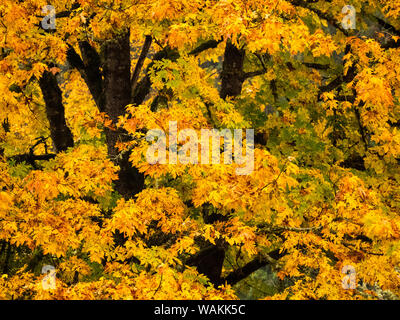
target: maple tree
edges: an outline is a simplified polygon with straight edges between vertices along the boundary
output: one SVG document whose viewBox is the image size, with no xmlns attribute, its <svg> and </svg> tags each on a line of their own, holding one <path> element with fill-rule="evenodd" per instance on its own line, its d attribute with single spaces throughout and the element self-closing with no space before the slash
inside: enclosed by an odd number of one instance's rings
<svg viewBox="0 0 400 320">
<path fill-rule="evenodd" d="M 0 5 L 0 233 L 0 299 L 234 299 L 247 294 L 265 273 L 274 284 L 263 288 L 251 297 L 274 299 L 345 299 L 398 298 L 400 294 L 400 103 L 400 3 L 394 0 L 348 1 L 338 0 L 151 0 L 56 0 L 48 3 L 44 0 L 3 0 Z M 236 175 L 237 164 L 149 164 L 145 156 L 150 143 L 144 138 L 148 129 L 167 128 L 170 121 L 177 121 L 178 128 L 255 129 L 254 170 L 250 175 Z M 57 287 L 49 290 L 42 286 L 42 265 L 55 266 Z M 50 4 L 55 7 L 56 29 L 43 28 L 43 7 Z M 356 13 L 356 30 L 341 24 L 345 5 L 353 5 Z M 356 288 L 343 287 L 343 268 L 350 265 L 356 273 Z"/>
</svg>

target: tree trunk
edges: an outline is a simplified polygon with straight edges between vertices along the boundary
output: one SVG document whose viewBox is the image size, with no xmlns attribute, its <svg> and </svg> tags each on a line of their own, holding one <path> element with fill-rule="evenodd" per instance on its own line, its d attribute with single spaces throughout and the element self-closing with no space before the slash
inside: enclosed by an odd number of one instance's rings
<svg viewBox="0 0 400 320">
<path fill-rule="evenodd" d="M 221 76 L 221 84 L 220 97 L 224 99 L 228 97 L 233 97 L 237 96 L 241 94 L 242 87 L 244 80 L 243 64 L 245 55 L 245 51 L 243 49 L 239 49 L 228 41 L 225 48 L 224 57 Z"/>
<path fill-rule="evenodd" d="M 130 72 L 130 55 L 129 32 L 112 40 L 107 41 L 102 48 L 103 62 L 104 88 L 104 95 L 105 101 L 104 110 L 112 121 L 115 127 L 119 117 L 125 113 L 125 107 L 130 103 L 131 97 Z M 113 161 L 120 167 L 119 178 L 116 182 L 116 189 L 124 198 L 130 198 L 142 190 L 144 185 L 144 176 L 134 167 L 129 163 L 129 153 L 127 152 L 121 155 L 115 146 L 117 142 L 125 142 L 130 139 L 122 129 L 113 129 L 106 128 L 105 131 L 108 154 Z"/>
</svg>

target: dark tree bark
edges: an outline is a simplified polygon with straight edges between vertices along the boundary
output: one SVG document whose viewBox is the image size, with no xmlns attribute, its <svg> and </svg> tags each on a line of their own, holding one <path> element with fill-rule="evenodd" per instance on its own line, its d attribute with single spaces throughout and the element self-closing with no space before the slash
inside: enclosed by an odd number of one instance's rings
<svg viewBox="0 0 400 320">
<path fill-rule="evenodd" d="M 104 81 L 105 111 L 114 124 L 116 124 L 119 117 L 125 113 L 125 108 L 130 102 L 131 93 L 130 86 L 130 59 L 129 32 L 120 37 L 106 42 L 103 47 L 103 67 Z M 111 157 L 116 156 L 118 152 L 115 147 L 115 143 L 120 139 L 121 132 L 114 130 L 107 129 L 106 131 L 108 151 Z"/>
<path fill-rule="evenodd" d="M 56 76 L 51 73 L 52 72 L 45 71 L 39 80 L 39 84 L 42 92 L 46 107 L 46 113 L 50 126 L 50 130 L 51 136 L 56 152 L 61 152 L 74 145 L 73 137 L 71 132 L 66 123 L 64 107 L 62 101 L 62 93 L 57 82 Z"/>
<path fill-rule="evenodd" d="M 218 44 L 222 42 L 222 40 L 210 40 L 203 43 L 189 53 L 191 55 L 197 55 L 202 52 L 208 49 L 212 48 L 216 48 L 218 45 Z"/>
<path fill-rule="evenodd" d="M 4 274 L 8 274 L 9 270 L 9 262 L 10 260 L 12 247 L 10 243 L 7 243 L 7 248 L 4 263 L 2 273 Z"/>
<path fill-rule="evenodd" d="M 220 97 L 224 99 L 228 97 L 234 97 L 240 95 L 244 79 L 243 64 L 245 55 L 245 51 L 243 49 L 239 49 L 228 41 L 225 48 L 224 57 L 221 76 L 221 84 Z"/>
<path fill-rule="evenodd" d="M 134 93 L 139 77 L 141 71 L 145 60 L 151 46 L 152 41 L 152 37 L 148 35 L 147 35 L 144 42 L 141 53 L 139 57 L 132 76 L 131 83 L 131 92 Z"/>
<path fill-rule="evenodd" d="M 125 113 L 125 108 L 131 101 L 130 53 L 129 32 L 112 40 L 107 41 L 103 46 L 102 50 L 104 83 L 104 110 L 112 121 L 115 126 L 119 117 Z M 142 190 L 144 185 L 144 176 L 128 161 L 129 153 L 126 152 L 121 155 L 115 146 L 118 141 L 125 142 L 130 139 L 122 129 L 114 129 L 106 128 L 105 131 L 108 154 L 120 168 L 116 185 L 116 189 L 124 198 L 130 198 Z"/>
<path fill-rule="evenodd" d="M 219 281 L 221 285 L 226 283 L 230 285 L 234 285 L 240 281 L 244 279 L 254 272 L 267 265 L 271 263 L 266 257 L 258 256 L 246 264 L 242 267 L 233 271 L 228 275 L 224 278 Z M 284 256 L 286 252 L 279 253 L 280 249 L 276 249 L 268 254 L 271 259 L 277 260 Z"/>
<path fill-rule="evenodd" d="M 104 111 L 104 98 L 103 87 L 102 74 L 100 70 L 101 66 L 101 62 L 100 57 L 95 49 L 86 41 L 79 42 L 79 45 L 82 59 L 71 45 L 67 51 L 67 59 L 70 65 L 75 68 L 80 72 L 81 76 L 84 80 L 99 110 L 102 112 Z"/>
<path fill-rule="evenodd" d="M 78 44 L 80 49 L 84 66 L 85 74 L 87 78 L 88 87 L 100 111 L 104 111 L 104 98 L 102 77 L 101 70 L 100 72 L 101 62 L 100 57 L 95 49 L 86 41 L 82 41 Z"/>
<path fill-rule="evenodd" d="M 212 283 L 216 286 L 221 284 L 221 273 L 225 256 L 225 250 L 221 247 L 213 245 L 209 247 L 202 250 L 196 255 L 190 258 L 187 263 L 190 265 L 196 266 L 197 271 L 202 274 L 206 275 Z"/>
<path fill-rule="evenodd" d="M 150 69 L 154 66 L 154 61 L 159 61 L 163 59 L 168 59 L 174 62 L 179 57 L 179 53 L 175 50 L 172 49 L 167 46 L 163 49 L 155 54 L 151 63 L 147 66 L 145 74 L 146 74 L 140 81 L 136 83 L 133 89 L 131 101 L 132 104 L 138 105 L 142 103 L 150 92 L 151 86 L 152 85 L 149 74 Z"/>
</svg>

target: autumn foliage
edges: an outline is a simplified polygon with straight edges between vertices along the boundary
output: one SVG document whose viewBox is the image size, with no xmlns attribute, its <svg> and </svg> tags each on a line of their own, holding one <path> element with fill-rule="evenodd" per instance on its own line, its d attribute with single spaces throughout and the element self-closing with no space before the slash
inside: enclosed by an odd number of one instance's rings
<svg viewBox="0 0 400 320">
<path fill-rule="evenodd" d="M 54 0 L 3 0 L 0 4 L 0 215 L 0 299 L 236 299 L 241 297 L 276 299 L 396 299 L 400 296 L 400 2 L 396 0 L 287 0 Z M 255 129 L 254 170 L 249 175 L 236 175 L 237 163 L 227 164 L 149 164 L 145 155 L 151 143 L 145 139 L 149 129 L 167 130 L 170 121 L 177 121 L 178 129 Z M 342 22 L 344 5 L 355 6 L 357 28 L 348 28 Z M 55 266 L 56 288 L 43 287 L 43 265 Z M 49 4 L 55 7 L 56 29 L 45 28 L 41 21 L 48 14 L 41 9 Z M 346 286 L 343 267 L 354 269 L 355 287 Z"/>
</svg>

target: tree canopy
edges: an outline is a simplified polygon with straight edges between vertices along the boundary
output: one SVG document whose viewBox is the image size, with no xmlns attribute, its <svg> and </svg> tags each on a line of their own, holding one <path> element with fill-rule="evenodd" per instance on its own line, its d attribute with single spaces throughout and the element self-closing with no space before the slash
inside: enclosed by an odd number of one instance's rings
<svg viewBox="0 0 400 320">
<path fill-rule="evenodd" d="M 397 0 L 111 0 L 26 0 L 3 0 L 0 4 L 0 218 L 0 299 L 225 299 L 248 298 L 287 299 L 397 299 L 400 294 L 400 4 Z M 200 134 L 202 129 L 255 129 L 254 168 L 250 174 L 237 174 L 238 163 L 149 163 L 145 155 L 152 143 L 145 138 L 149 130 L 160 129 L 166 132 L 174 120 L 179 130 L 190 128 Z M 50 278 L 45 266 L 52 265 L 56 280 L 53 288 L 42 284 Z"/>
</svg>

